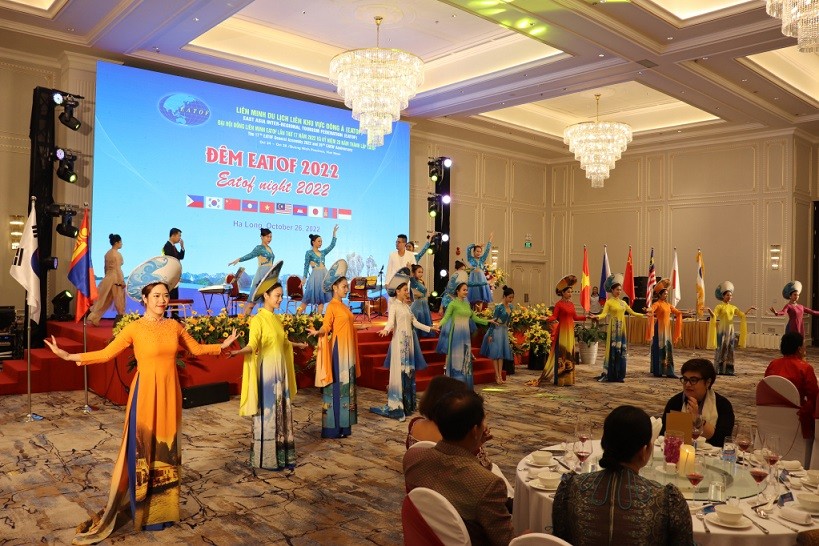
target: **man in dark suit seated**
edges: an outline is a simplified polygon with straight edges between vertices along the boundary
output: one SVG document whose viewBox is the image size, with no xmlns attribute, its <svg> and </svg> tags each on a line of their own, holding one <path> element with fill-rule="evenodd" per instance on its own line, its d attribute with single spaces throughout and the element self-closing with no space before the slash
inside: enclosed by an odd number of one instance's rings
<svg viewBox="0 0 819 546">
<path fill-rule="evenodd" d="M 407 451 L 403 460 L 406 487 L 408 491 L 417 487 L 429 488 L 441 494 L 453 505 L 464 521 L 473 545 L 507 545 L 514 535 L 509 511 L 506 506 L 507 492 L 504 481 L 481 465 L 475 454 L 481 442 L 485 427 L 485 414 L 482 397 L 472 391 L 468 390 L 449 394 L 438 402 L 433 411 L 433 418 L 443 439 L 433 448 L 412 448 Z"/>
</svg>

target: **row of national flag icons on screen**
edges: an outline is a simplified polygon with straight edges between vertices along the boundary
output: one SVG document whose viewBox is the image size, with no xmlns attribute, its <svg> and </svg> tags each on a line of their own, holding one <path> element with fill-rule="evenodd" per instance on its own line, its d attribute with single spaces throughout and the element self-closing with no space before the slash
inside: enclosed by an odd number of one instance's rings
<svg viewBox="0 0 819 546">
<path fill-rule="evenodd" d="M 347 220 L 352 220 L 352 209 L 347 209 L 280 203 L 194 195 L 186 194 L 186 208 L 196 208 L 239 211 L 257 213 L 278 214 Z"/>
</svg>

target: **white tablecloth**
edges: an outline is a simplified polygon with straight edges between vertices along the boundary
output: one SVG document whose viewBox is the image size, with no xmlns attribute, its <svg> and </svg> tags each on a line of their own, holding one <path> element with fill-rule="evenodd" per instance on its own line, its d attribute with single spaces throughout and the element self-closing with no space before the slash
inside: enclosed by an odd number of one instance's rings
<svg viewBox="0 0 819 546">
<path fill-rule="evenodd" d="M 709 524 L 710 533 L 705 532 L 701 521 L 692 515 L 694 536 L 696 544 L 706 546 L 792 546 L 796 544 L 796 533 L 772 519 L 763 521 L 754 514 L 748 502 L 744 500 L 739 503 L 748 516 L 769 530 L 770 534 L 766 535 L 754 525 L 749 529 L 738 530 L 722 527 L 715 524 Z M 534 532 L 552 532 L 552 511 L 554 492 L 543 491 L 529 486 L 527 456 L 518 463 L 515 480 L 514 510 L 512 518 L 515 535 L 527 530 Z M 786 521 L 789 526 L 803 530 L 818 529 L 817 519 L 813 519 L 814 524 L 804 526 Z M 598 459 L 601 453 L 599 441 L 595 441 L 593 454 L 591 460 Z M 558 466 L 557 470 L 565 474 L 566 470 Z M 797 496 L 800 491 L 793 491 Z"/>
</svg>

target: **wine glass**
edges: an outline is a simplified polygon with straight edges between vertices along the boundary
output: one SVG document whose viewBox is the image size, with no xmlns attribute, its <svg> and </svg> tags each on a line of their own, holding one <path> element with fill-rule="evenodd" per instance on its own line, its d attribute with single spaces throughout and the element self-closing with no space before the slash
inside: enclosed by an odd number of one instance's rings
<svg viewBox="0 0 819 546">
<path fill-rule="evenodd" d="M 581 442 L 585 442 L 591 439 L 592 435 L 592 429 L 590 421 L 586 420 L 579 420 L 576 424 L 576 428 L 575 430 L 577 439 Z"/>
<path fill-rule="evenodd" d="M 696 452 L 698 445 L 698 438 L 702 435 L 703 431 L 703 426 L 701 421 L 698 427 L 696 420 L 692 425 L 692 434 L 693 446 Z"/>
<path fill-rule="evenodd" d="M 743 462 L 748 463 L 748 454 L 752 447 L 753 437 L 752 425 L 740 425 L 738 429 L 735 439 L 736 444 L 743 453 Z"/>
<path fill-rule="evenodd" d="M 778 435 L 768 435 L 765 439 L 763 450 L 763 456 L 771 468 L 771 474 L 776 475 L 776 466 L 781 457 L 779 437 Z"/>
<path fill-rule="evenodd" d="M 756 504 L 762 504 L 768 501 L 762 496 L 762 491 L 767 487 L 763 483 L 770 473 L 764 464 L 755 464 L 750 471 L 752 477 L 759 486 Z"/>
<path fill-rule="evenodd" d="M 577 471 L 580 472 L 582 468 L 583 463 L 589 458 L 593 451 L 593 446 L 592 441 L 588 439 L 584 441 L 580 440 L 573 442 L 573 452 L 579 461 Z"/>
<path fill-rule="evenodd" d="M 693 463 L 689 463 L 689 467 L 686 474 L 687 478 L 694 488 L 692 494 L 692 501 L 696 501 L 696 488 L 703 480 L 705 476 L 705 466 L 701 458 L 695 456 Z"/>
</svg>

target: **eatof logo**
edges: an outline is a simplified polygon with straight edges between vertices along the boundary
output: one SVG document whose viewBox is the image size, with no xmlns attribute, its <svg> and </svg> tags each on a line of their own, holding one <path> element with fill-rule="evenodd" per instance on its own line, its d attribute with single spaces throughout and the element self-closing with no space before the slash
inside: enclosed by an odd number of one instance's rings
<svg viewBox="0 0 819 546">
<path fill-rule="evenodd" d="M 188 126 L 194 126 L 206 123 L 210 117 L 210 108 L 205 102 L 195 96 L 183 93 L 176 93 L 165 96 L 161 99 L 158 105 L 159 112 L 168 120 L 176 124 Z"/>
</svg>

